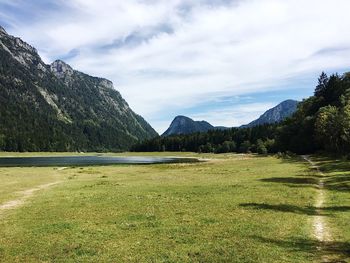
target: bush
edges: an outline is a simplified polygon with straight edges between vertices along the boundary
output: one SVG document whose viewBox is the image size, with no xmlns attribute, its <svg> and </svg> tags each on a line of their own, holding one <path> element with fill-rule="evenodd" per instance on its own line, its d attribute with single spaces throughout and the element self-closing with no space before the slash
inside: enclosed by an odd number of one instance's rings
<svg viewBox="0 0 350 263">
<path fill-rule="evenodd" d="M 264 142 L 260 139 L 258 139 L 257 142 L 256 149 L 258 154 L 267 154 L 267 152 L 268 152 L 266 147 L 265 146 Z"/>
<path fill-rule="evenodd" d="M 250 141 L 245 141 L 240 145 L 239 150 L 240 152 L 244 153 L 248 153 L 251 149 L 251 145 Z"/>
</svg>

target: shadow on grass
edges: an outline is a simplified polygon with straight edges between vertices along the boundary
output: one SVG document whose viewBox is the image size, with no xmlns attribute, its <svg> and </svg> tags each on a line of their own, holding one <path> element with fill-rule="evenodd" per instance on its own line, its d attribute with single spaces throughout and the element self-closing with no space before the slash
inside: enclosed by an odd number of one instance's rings
<svg viewBox="0 0 350 263">
<path fill-rule="evenodd" d="M 329 207 L 317 208 L 313 206 L 303 207 L 299 207 L 294 205 L 290 205 L 282 204 L 274 205 L 262 203 L 243 203 L 239 205 L 242 207 L 249 208 L 259 210 L 266 210 L 282 212 L 286 212 L 298 214 L 312 215 L 316 215 L 331 216 L 326 212 L 345 212 L 350 211 L 350 206 L 333 206 Z"/>
<path fill-rule="evenodd" d="M 271 178 L 267 178 L 261 179 L 259 180 L 265 182 L 282 183 L 289 184 L 308 185 L 313 185 L 317 186 L 318 184 L 318 180 L 314 178 L 306 177 L 300 178 L 302 177 L 273 177 Z"/>
<path fill-rule="evenodd" d="M 278 156 L 277 158 L 281 160 L 282 162 L 289 163 L 297 163 L 302 164 L 304 161 L 302 157 L 298 155 L 293 155 L 291 156 Z"/>
<path fill-rule="evenodd" d="M 249 208 L 257 210 L 266 210 L 282 212 L 287 212 L 299 214 L 316 215 L 317 215 L 317 210 L 313 207 L 300 207 L 292 205 L 288 205 L 284 204 L 275 205 L 260 203 L 262 204 L 256 203 L 243 203 L 239 205 L 242 207 Z"/>
<path fill-rule="evenodd" d="M 273 244 L 291 251 L 297 251 L 309 253 L 316 257 L 315 252 L 318 251 L 320 257 L 327 256 L 327 262 L 349 262 L 346 260 L 350 259 L 350 242 L 320 242 L 315 240 L 309 239 L 300 239 L 286 240 L 282 240 L 267 238 L 256 236 L 252 236 L 252 238 L 257 240 L 263 243 Z"/>
<path fill-rule="evenodd" d="M 318 178 L 324 178 L 324 189 L 328 190 L 350 192 L 350 174 L 345 175 L 323 176 L 317 174 L 311 177 L 302 177 L 305 175 L 297 175 L 300 177 L 275 177 L 259 179 L 259 181 L 271 183 L 279 183 L 287 185 L 291 187 L 308 187 L 319 188 L 318 183 Z"/>
<path fill-rule="evenodd" d="M 324 183 L 324 189 L 326 190 L 346 192 L 350 191 L 350 162 L 338 159 L 332 159 L 331 157 L 321 156 L 313 156 L 312 159 L 319 168 L 323 173 L 323 174 L 318 173 L 316 168 L 309 165 L 308 169 L 307 169 L 309 173 L 306 175 L 296 175 L 296 177 L 276 177 L 260 179 L 260 181 L 264 182 L 273 183 L 279 183 L 284 184 L 291 187 L 310 187 L 319 188 L 319 179 L 323 177 Z M 282 158 L 281 156 L 280 161 L 288 163 L 295 163 L 306 164 L 308 163 L 299 156 L 292 156 L 294 157 Z"/>
<path fill-rule="evenodd" d="M 349 161 L 333 160 L 325 160 L 327 161 L 320 160 L 317 157 L 313 159 L 318 163 L 319 167 L 320 165 L 320 170 L 325 173 L 340 172 L 349 172 L 350 170 L 350 163 Z"/>
<path fill-rule="evenodd" d="M 320 178 L 326 179 L 329 177 L 324 175 L 317 173 L 310 174 L 312 173 L 308 174 L 300 174 L 295 176 L 302 177 L 317 179 L 322 179 Z M 313 169 L 312 167 L 311 169 Z"/>
<path fill-rule="evenodd" d="M 341 191 L 350 192 L 350 174 L 344 174 L 342 175 L 336 175 L 329 177 L 325 180 L 325 189 L 336 191 Z"/>
</svg>

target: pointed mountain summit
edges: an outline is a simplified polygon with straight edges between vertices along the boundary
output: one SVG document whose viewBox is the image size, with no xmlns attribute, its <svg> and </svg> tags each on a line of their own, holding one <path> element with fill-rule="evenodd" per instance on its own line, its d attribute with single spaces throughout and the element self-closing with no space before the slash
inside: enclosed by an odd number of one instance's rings
<svg viewBox="0 0 350 263">
<path fill-rule="evenodd" d="M 61 60 L 56 60 L 50 65 L 50 69 L 53 74 L 58 78 L 60 79 L 73 75 L 74 72 L 71 66 L 67 64 Z"/>
<path fill-rule="evenodd" d="M 2 34 L 6 34 L 7 36 L 7 33 L 5 29 L 1 26 L 0 27 L 0 33 Z"/>
<path fill-rule="evenodd" d="M 46 65 L 40 57 L 35 48 L 20 39 L 7 34 L 4 29 L 0 27 L 0 150 L 15 151 L 115 151 L 127 150 L 134 144 L 142 140 L 151 138 L 157 135 L 153 128 L 140 116 L 133 112 L 117 90 L 115 90 L 111 81 L 101 78 L 91 76 L 75 70 L 63 61 L 57 60 L 50 65 Z"/>
</svg>

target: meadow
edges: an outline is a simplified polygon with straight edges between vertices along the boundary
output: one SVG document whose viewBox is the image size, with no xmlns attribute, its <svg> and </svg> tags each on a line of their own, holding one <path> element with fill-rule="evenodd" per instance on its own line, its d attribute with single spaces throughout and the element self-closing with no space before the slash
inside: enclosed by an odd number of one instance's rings
<svg viewBox="0 0 350 263">
<path fill-rule="evenodd" d="M 273 156 L 226 154 L 164 153 L 139 153 L 139 155 L 182 156 L 202 158 L 205 162 L 186 164 L 127 165 L 75 167 L 46 167 L 0 168 L 0 262 L 319 262 L 326 260 L 330 262 L 350 262 L 350 164 L 346 161 L 314 156 L 312 160 L 319 165 L 322 175 L 318 170 L 310 169 L 310 164 L 300 157 L 278 158 Z M 321 217 L 326 222 L 328 238 L 322 241 L 315 233 L 315 217 Z M 316 207 L 319 190 L 324 192 L 325 202 L 323 207 Z M 44 155 L 40 154 L 12 154 L 16 156 Z M 137 153 L 124 153 L 108 155 L 137 155 Z M 319 187 L 320 176 L 324 182 L 323 189 Z M 10 155 L 2 152 L 0 156 Z"/>
</svg>

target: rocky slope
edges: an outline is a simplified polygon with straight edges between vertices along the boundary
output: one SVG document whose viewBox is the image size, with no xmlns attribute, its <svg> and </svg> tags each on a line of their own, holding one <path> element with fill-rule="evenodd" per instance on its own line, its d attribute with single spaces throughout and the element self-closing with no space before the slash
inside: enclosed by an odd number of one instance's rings
<svg viewBox="0 0 350 263">
<path fill-rule="evenodd" d="M 34 48 L 20 39 L 9 35 L 4 29 L 0 27 L 0 150 L 15 151 L 82 151 L 125 150 L 140 140 L 149 139 L 157 135 L 153 128 L 140 116 L 134 113 L 110 81 L 102 78 L 93 77 L 73 69 L 62 61 L 58 60 L 49 65 L 44 63 Z"/>
<path fill-rule="evenodd" d="M 297 110 L 297 106 L 299 102 L 294 100 L 287 100 L 282 102 L 276 106 L 270 109 L 263 114 L 257 119 L 246 125 L 241 126 L 242 128 L 258 126 L 260 125 L 267 124 L 277 123 L 282 121 L 288 117 L 289 117 Z"/>
</svg>

